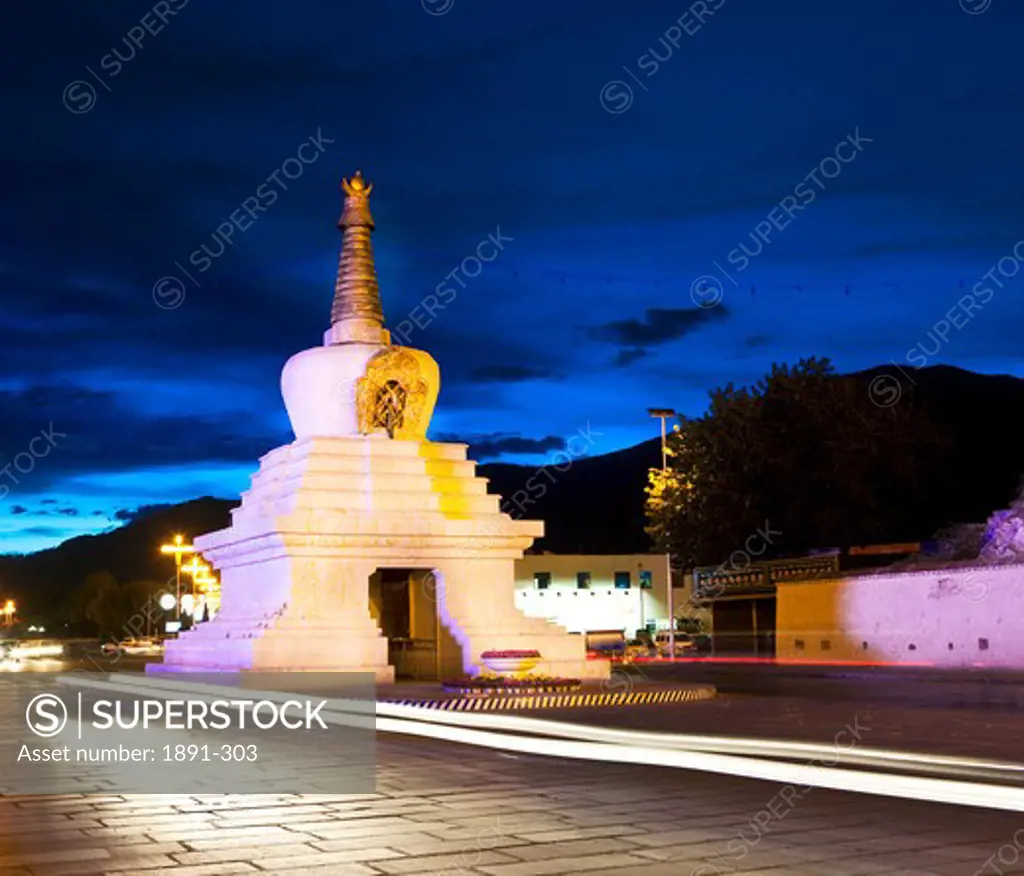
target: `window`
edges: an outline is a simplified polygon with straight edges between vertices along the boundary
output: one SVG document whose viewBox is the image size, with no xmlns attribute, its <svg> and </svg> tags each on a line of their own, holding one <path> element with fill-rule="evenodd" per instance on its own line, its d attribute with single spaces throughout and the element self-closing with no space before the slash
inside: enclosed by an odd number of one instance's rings
<svg viewBox="0 0 1024 876">
<path fill-rule="evenodd" d="M 630 571 L 616 571 L 614 574 L 614 587 L 617 589 L 621 589 L 625 590 L 631 588 Z"/>
<path fill-rule="evenodd" d="M 587 572 L 578 572 L 576 576 L 577 582 L 577 590 L 586 590 L 591 588 L 591 573 Z"/>
<path fill-rule="evenodd" d="M 544 590 L 549 589 L 551 582 L 551 572 L 536 572 L 534 575 L 535 588 L 539 590 Z"/>
<path fill-rule="evenodd" d="M 641 589 L 652 589 L 653 587 L 652 572 L 648 570 L 641 570 L 639 573 L 640 585 Z"/>
</svg>

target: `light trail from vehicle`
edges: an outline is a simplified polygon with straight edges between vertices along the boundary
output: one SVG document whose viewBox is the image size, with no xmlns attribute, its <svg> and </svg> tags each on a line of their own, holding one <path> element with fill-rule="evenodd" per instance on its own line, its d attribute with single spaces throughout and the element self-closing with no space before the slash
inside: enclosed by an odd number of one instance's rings
<svg viewBox="0 0 1024 876">
<path fill-rule="evenodd" d="M 1024 789 L 990 784 L 840 769 L 682 750 L 509 735 L 421 721 L 377 717 L 378 732 L 388 732 L 525 754 L 609 763 L 622 763 L 708 772 L 740 778 L 755 779 L 803 787 L 817 787 L 840 791 L 1009 811 L 1024 812 Z"/>
<path fill-rule="evenodd" d="M 447 712 L 379 701 L 376 708 L 377 715 L 419 720 L 424 722 L 597 742 L 724 754 L 763 757 L 775 759 L 828 760 L 830 765 L 867 766 L 898 768 L 948 775 L 953 774 L 1019 781 L 1024 780 L 1024 764 L 871 748 L 859 745 L 839 746 L 758 738 L 681 734 L 619 729 L 572 722 L 563 722 L 493 713 Z"/>
</svg>

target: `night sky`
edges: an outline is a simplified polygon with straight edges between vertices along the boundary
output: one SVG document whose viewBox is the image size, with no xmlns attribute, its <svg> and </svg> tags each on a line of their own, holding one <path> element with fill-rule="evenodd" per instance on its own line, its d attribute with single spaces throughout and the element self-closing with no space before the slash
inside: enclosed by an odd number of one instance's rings
<svg viewBox="0 0 1024 876">
<path fill-rule="evenodd" d="M 392 330 L 443 283 L 456 292 L 431 318 L 419 310 L 405 341 L 432 353 L 442 367 L 442 389 L 431 437 L 469 442 L 477 459 L 541 464 L 582 430 L 595 436 L 589 452 L 604 454 L 658 434 L 648 405 L 701 414 L 709 390 L 727 382 L 750 383 L 776 362 L 826 354 L 843 372 L 898 361 L 922 343 L 929 362 L 1023 375 L 1021 303 L 1013 246 L 1024 237 L 1021 46 L 1024 6 L 1014 0 L 707 0 L 703 3 L 485 0 L 375 0 L 359 3 L 247 0 L 82 3 L 53 1 L 9 10 L 1 61 L 8 86 L 0 249 L 4 289 L 0 458 L 11 467 L 0 509 L 0 550 L 32 550 L 115 525 L 141 506 L 240 493 L 261 454 L 292 439 L 277 382 L 289 355 L 319 343 L 328 324 L 338 246 L 339 180 L 359 167 L 374 184 L 375 246 L 386 319 Z M 959 303 L 1003 257 L 1000 284 L 964 319 Z M 957 306 L 959 323 L 938 346 L 928 332 Z M 482 269 L 470 258 L 491 235 Z"/>
</svg>

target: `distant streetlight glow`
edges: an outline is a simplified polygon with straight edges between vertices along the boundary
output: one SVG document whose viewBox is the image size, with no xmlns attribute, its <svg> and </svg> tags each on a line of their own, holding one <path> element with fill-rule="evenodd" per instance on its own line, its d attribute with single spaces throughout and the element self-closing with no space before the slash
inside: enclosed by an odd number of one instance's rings
<svg viewBox="0 0 1024 876">
<path fill-rule="evenodd" d="M 181 597 L 181 611 L 192 617 L 200 616 L 198 610 L 197 594 L 206 592 L 210 582 L 216 583 L 216 579 L 211 576 L 211 567 L 200 560 L 198 555 L 193 553 L 188 563 L 182 566 L 182 570 L 191 576 L 191 585 L 190 592 Z"/>
<path fill-rule="evenodd" d="M 168 611 L 176 606 L 177 602 L 172 594 L 168 593 L 165 593 L 160 597 L 159 604 L 163 610 Z"/>
<path fill-rule="evenodd" d="M 218 612 L 220 605 L 220 583 L 217 577 L 207 572 L 197 576 L 193 579 L 201 600 L 197 605 L 195 614 L 198 619 L 211 619 Z"/>
</svg>

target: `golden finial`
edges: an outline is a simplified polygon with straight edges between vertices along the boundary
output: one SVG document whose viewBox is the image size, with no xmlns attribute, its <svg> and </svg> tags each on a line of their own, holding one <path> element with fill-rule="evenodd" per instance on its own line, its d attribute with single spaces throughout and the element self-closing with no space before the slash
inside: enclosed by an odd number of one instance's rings
<svg viewBox="0 0 1024 876">
<path fill-rule="evenodd" d="M 361 170 L 357 169 L 354 174 L 351 180 L 342 179 L 342 188 L 348 196 L 353 197 L 368 198 L 372 191 L 373 184 L 367 184 L 362 176 Z"/>
<path fill-rule="evenodd" d="M 361 170 L 356 170 L 351 179 L 343 179 L 341 187 L 346 196 L 341 219 L 338 224 L 340 228 L 363 226 L 373 228 L 373 220 L 369 204 L 369 198 L 374 185 L 366 182 L 362 175 Z"/>
</svg>

